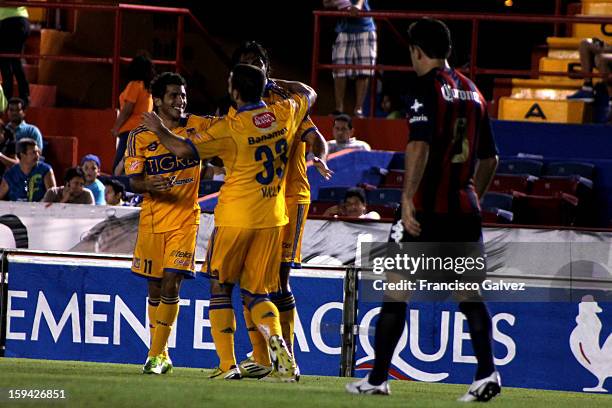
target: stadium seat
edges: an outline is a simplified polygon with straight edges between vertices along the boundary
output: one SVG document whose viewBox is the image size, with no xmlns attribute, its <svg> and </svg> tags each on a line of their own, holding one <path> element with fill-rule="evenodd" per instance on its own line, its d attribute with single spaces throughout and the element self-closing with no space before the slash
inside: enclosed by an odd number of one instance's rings
<svg viewBox="0 0 612 408">
<path fill-rule="evenodd" d="M 484 210 L 492 212 L 496 212 L 497 209 L 500 209 L 508 211 L 513 211 L 513 195 L 503 193 L 493 192 L 489 192 L 484 195 L 481 201 L 481 206 Z"/>
<path fill-rule="evenodd" d="M 592 188 L 592 182 L 585 178 L 577 176 L 562 177 L 556 176 L 547 176 L 539 179 L 534 182 L 531 191 L 532 195 L 551 196 L 559 195 L 561 193 L 571 194 L 577 197 L 581 194 L 584 194 Z"/>
<path fill-rule="evenodd" d="M 525 194 L 515 193 L 514 214 L 515 215 L 514 222 L 518 224 L 556 226 L 569 226 L 574 224 L 578 202 L 577 198 L 571 195 L 561 193 L 560 195 L 552 197 L 548 196 L 526 195 Z"/>
<path fill-rule="evenodd" d="M 482 220 L 484 223 L 507 224 L 512 223 L 514 216 L 513 212 L 497 208 L 492 210 L 482 210 Z"/>
<path fill-rule="evenodd" d="M 374 190 L 368 191 L 366 193 L 368 205 L 371 204 L 380 204 L 397 203 L 401 202 L 402 189 L 382 188 Z"/>
<path fill-rule="evenodd" d="M 345 186 L 340 186 L 338 187 L 323 187 L 319 188 L 317 200 L 320 201 L 330 201 L 335 203 L 343 200 L 346 192 L 350 188 Z"/>
<path fill-rule="evenodd" d="M 595 172 L 595 165 L 590 163 L 578 162 L 554 162 L 547 165 L 544 172 L 544 175 L 551 176 L 568 176 L 577 175 L 586 178 L 590 180 L 594 180 Z"/>
<path fill-rule="evenodd" d="M 514 191 L 517 191 L 523 193 L 528 193 L 533 182 L 533 181 L 537 180 L 537 177 L 525 174 L 524 175 L 510 174 L 496 174 L 490 186 L 489 191 L 510 194 Z"/>
<path fill-rule="evenodd" d="M 402 188 L 403 184 L 404 176 L 404 170 L 390 170 L 385 176 L 383 181 L 380 187 L 389 188 Z"/>
<path fill-rule="evenodd" d="M 508 174 L 529 175 L 538 176 L 538 177 L 542 174 L 543 162 L 534 160 L 518 159 L 507 159 L 505 160 L 501 160 L 498 167 L 497 172 L 501 174 Z"/>
<path fill-rule="evenodd" d="M 322 216 L 325 211 L 336 204 L 335 202 L 327 201 L 314 201 L 310 203 L 309 209 L 308 216 Z"/>
<path fill-rule="evenodd" d="M 202 180 L 200 183 L 198 195 L 200 197 L 218 192 L 224 183 L 223 181 L 211 180 Z"/>
</svg>

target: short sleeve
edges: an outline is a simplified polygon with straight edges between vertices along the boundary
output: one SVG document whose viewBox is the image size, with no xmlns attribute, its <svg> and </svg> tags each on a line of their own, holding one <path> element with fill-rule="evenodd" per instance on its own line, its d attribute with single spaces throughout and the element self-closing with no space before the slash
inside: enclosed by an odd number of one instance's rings
<svg viewBox="0 0 612 408">
<path fill-rule="evenodd" d="M 218 120 L 213 125 L 206 129 L 201 130 L 186 140 L 191 145 L 193 150 L 197 153 L 199 159 L 211 158 L 217 156 L 221 157 L 231 148 L 235 145 L 232 140 L 230 131 L 225 120 Z"/>
<path fill-rule="evenodd" d="M 433 139 L 435 127 L 435 120 L 436 100 L 433 87 L 423 87 L 417 90 L 408 98 L 407 115 L 407 119 L 409 131 L 409 141 L 423 141 L 431 144 Z"/>
<path fill-rule="evenodd" d="M 477 156 L 478 159 L 484 159 L 493 157 L 498 155 L 498 150 L 494 139 L 490 121 L 487 110 L 485 105 L 483 119 L 481 123 L 480 132 L 478 141 Z"/>
<path fill-rule="evenodd" d="M 292 94 L 291 99 L 297 103 L 297 108 L 295 112 L 295 120 L 300 123 L 304 121 L 307 116 L 310 109 L 310 105 L 311 105 L 309 97 L 307 95 L 299 94 Z"/>
<path fill-rule="evenodd" d="M 310 116 L 311 115 L 306 115 L 306 116 L 300 125 L 298 130 L 298 134 L 301 138 L 302 141 L 304 141 L 304 138 L 311 132 L 317 131 L 318 129 L 314 122 L 312 120 Z"/>
<path fill-rule="evenodd" d="M 132 177 L 142 175 L 145 173 L 145 165 L 146 159 L 144 153 L 144 149 L 145 147 L 142 141 L 143 132 L 142 128 L 137 128 L 130 132 L 127 142 L 124 165 L 125 173 L 128 177 Z"/>
</svg>

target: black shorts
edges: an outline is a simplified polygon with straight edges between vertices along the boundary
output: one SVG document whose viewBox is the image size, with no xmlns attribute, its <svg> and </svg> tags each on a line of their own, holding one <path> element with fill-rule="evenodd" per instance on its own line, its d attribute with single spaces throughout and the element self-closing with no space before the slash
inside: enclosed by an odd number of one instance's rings
<svg viewBox="0 0 612 408">
<path fill-rule="evenodd" d="M 417 238 L 405 232 L 401 223 L 401 209 L 398 209 L 388 242 L 482 242 L 482 222 L 480 214 L 453 215 L 424 213 L 417 213 L 416 218 L 421 227 L 421 234 Z"/>
</svg>

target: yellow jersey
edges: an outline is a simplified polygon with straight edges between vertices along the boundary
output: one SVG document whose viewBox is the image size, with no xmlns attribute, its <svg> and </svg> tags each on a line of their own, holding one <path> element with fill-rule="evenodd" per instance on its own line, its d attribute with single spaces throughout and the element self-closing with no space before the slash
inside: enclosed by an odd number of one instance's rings
<svg viewBox="0 0 612 408">
<path fill-rule="evenodd" d="M 306 154 L 306 143 L 294 144 L 295 148 L 288 156 L 286 187 L 285 195 L 287 200 L 291 200 L 299 204 L 310 203 L 311 198 L 309 181 L 307 177 Z M 272 81 L 267 82 L 263 99 L 268 104 L 272 104 L 286 99 L 291 98 L 291 94 L 286 90 L 278 86 Z M 300 125 L 298 129 L 297 137 L 301 139 L 309 132 L 317 130 L 316 126 L 308 115 Z"/>
<path fill-rule="evenodd" d="M 245 106 L 238 110 L 231 108 L 227 116 L 202 133 L 188 140 L 200 158 L 219 157 L 224 161 L 226 172 L 225 183 L 221 188 L 217 205 L 215 209 L 215 227 L 238 227 L 253 229 L 268 228 L 285 225 L 288 221 L 285 205 L 285 191 L 286 169 L 289 159 L 289 155 L 294 149 L 293 143 L 303 144 L 297 135 L 297 131 L 309 109 L 309 99 L 302 95 L 293 95 L 292 97 L 267 106 L 264 102 Z"/>
<path fill-rule="evenodd" d="M 125 171 L 127 176 L 141 175 L 145 177 L 159 175 L 172 179 L 172 188 L 165 192 L 145 193 L 140 215 L 139 228 L 143 231 L 157 233 L 172 231 L 187 225 L 199 224 L 200 208 L 197 201 L 200 178 L 200 161 L 193 159 L 180 159 L 168 151 L 160 142 L 156 134 L 141 126 L 129 132 L 125 157 Z M 192 114 L 180 120 L 179 127 L 171 129 L 172 133 L 188 138 L 207 128 L 219 118 L 211 117 L 199 117 Z"/>
</svg>

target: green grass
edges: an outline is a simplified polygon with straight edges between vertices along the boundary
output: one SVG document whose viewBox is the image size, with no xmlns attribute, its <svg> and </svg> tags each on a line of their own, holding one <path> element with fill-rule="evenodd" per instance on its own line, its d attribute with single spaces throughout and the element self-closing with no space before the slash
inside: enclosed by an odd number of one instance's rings
<svg viewBox="0 0 612 408">
<path fill-rule="evenodd" d="M 388 397 L 376 396 L 355 396 L 344 393 L 344 384 L 350 380 L 345 378 L 304 376 L 298 384 L 275 384 L 252 380 L 232 381 L 215 381 L 206 379 L 209 370 L 182 368 L 175 368 L 174 373 L 162 376 L 146 376 L 141 374 L 141 366 L 130 365 L 0 358 L 0 406 L 14 406 L 21 407 L 46 405 L 53 406 L 64 406 L 146 407 L 153 408 L 193 406 L 214 408 L 223 407 L 257 408 L 278 407 L 294 408 L 333 407 L 456 407 L 464 405 L 454 401 L 466 390 L 466 385 L 435 384 L 401 381 L 393 381 L 391 385 L 393 395 Z M 605 395 L 504 388 L 501 396 L 492 401 L 488 406 L 525 408 L 534 407 L 578 407 L 583 408 L 612 407 L 612 397 Z M 12 403 L 7 399 L 8 389 L 65 389 L 66 399 L 47 403 L 41 400 L 31 402 L 21 401 Z"/>
</svg>

